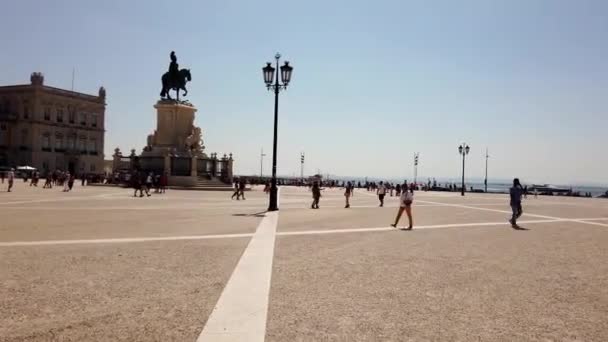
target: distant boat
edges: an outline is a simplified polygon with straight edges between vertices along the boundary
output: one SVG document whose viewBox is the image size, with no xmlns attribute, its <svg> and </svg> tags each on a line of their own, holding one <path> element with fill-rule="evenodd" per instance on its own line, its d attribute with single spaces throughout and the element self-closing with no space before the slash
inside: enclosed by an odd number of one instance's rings
<svg viewBox="0 0 608 342">
<path fill-rule="evenodd" d="M 533 184 L 534 185 L 528 186 L 528 192 L 534 192 L 535 190 L 539 192 L 540 193 L 568 193 L 572 192 L 572 189 L 568 188 L 561 188 L 553 185 L 545 184 L 541 185 L 537 185 Z"/>
</svg>

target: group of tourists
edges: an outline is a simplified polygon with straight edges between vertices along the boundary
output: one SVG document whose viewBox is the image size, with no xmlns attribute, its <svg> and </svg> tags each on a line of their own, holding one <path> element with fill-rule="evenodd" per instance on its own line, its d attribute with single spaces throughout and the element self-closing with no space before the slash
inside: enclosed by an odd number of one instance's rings
<svg viewBox="0 0 608 342">
<path fill-rule="evenodd" d="M 42 187 L 44 189 L 50 189 L 54 186 L 63 187 L 64 192 L 72 191 L 76 176 L 67 171 L 56 170 L 52 172 L 45 172 L 45 175 L 41 177 L 41 173 L 36 170 L 29 173 L 23 173 L 19 178 L 25 183 L 29 182 L 29 187 L 38 187 L 40 178 L 44 178 L 45 181 Z M 15 180 L 17 177 L 14 170 L 10 170 L 5 172 L 0 172 L 0 178 L 3 185 L 7 179 L 8 185 L 7 191 L 12 192 Z M 83 187 L 85 184 L 86 178 L 83 175 L 82 180 Z"/>
<path fill-rule="evenodd" d="M 151 191 L 154 187 L 154 193 L 165 193 L 168 183 L 168 176 L 166 172 L 162 174 L 154 174 L 153 172 L 135 171 L 131 176 L 131 183 L 134 190 L 134 194 L 133 197 L 137 197 L 138 190 L 139 192 L 139 197 L 144 197 L 144 192 L 148 198 L 151 196 Z"/>
</svg>

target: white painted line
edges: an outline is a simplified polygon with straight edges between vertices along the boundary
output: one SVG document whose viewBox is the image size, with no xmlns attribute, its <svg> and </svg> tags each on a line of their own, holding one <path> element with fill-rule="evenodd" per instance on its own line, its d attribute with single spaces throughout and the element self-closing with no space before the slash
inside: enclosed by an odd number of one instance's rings
<svg viewBox="0 0 608 342">
<path fill-rule="evenodd" d="M 591 220 L 571 220 L 574 222 L 582 223 L 584 224 L 595 225 L 599 226 L 608 227 L 608 224 L 601 223 L 597 222 L 591 222 Z"/>
<path fill-rule="evenodd" d="M 266 332 L 266 323 L 270 288 L 276 231 L 278 220 L 278 211 L 266 213 L 233 272 L 205 326 L 196 342 L 211 341 L 244 341 L 249 342 L 264 341 Z"/>
<path fill-rule="evenodd" d="M 196 240 L 253 237 L 254 233 L 237 233 L 235 234 L 201 235 L 181 236 L 151 237 L 117 238 L 95 239 L 65 240 L 14 241 L 12 242 L 0 242 L 0 247 L 18 247 L 37 246 L 60 245 L 83 244 L 98 244 L 129 243 L 163 241 Z M 275 234 L 279 236 L 302 235 L 345 233 L 395 230 L 394 228 L 384 227 L 369 227 L 367 228 L 351 228 L 327 230 L 311 230 L 301 231 L 279 232 Z M 524 224 L 529 224 L 559 222 L 573 222 L 608 227 L 608 224 L 590 221 L 607 220 L 603 217 L 601 218 L 587 218 L 531 220 L 521 220 L 517 223 Z M 504 225 L 509 224 L 506 221 L 496 222 L 462 223 L 419 226 L 413 227 L 416 229 L 426 229 L 449 228 Z"/>
<path fill-rule="evenodd" d="M 145 237 L 123 238 L 90 239 L 70 240 L 23 241 L 7 242 L 0 242 L 0 247 L 10 247 L 33 246 L 58 245 L 83 244 L 94 244 L 117 243 L 147 242 L 158 241 L 196 240 L 234 238 L 250 237 L 254 235 L 251 233 L 244 233 L 242 234 L 231 234 L 209 235 L 176 236 L 156 237 Z"/>
<path fill-rule="evenodd" d="M 389 227 L 374 227 L 370 228 L 337 229 L 331 230 L 312 230 L 300 231 L 280 232 L 276 234 L 279 236 L 305 235 L 324 234 L 345 233 L 379 231 L 385 231 L 396 230 L 395 228 Z M 414 230 L 425 229 L 452 228 L 468 227 L 491 226 L 509 226 L 508 222 L 504 221 L 499 222 L 489 222 L 467 223 L 449 224 L 418 226 L 414 226 Z M 543 220 L 533 220 L 521 221 L 518 223 L 525 224 L 547 223 L 560 222 L 569 222 L 574 220 L 550 219 Z"/>
<path fill-rule="evenodd" d="M 66 201 L 84 200 L 89 199 L 101 198 L 106 197 L 108 193 L 101 194 L 89 196 L 66 197 L 70 194 L 63 194 L 64 197 L 59 197 L 47 199 L 27 200 L 16 201 L 8 202 L 0 202 L 0 205 L 26 204 L 31 203 L 55 202 Z M 58 196 L 61 196 L 61 193 L 58 193 Z"/>
<path fill-rule="evenodd" d="M 437 202 L 425 201 L 418 200 L 417 202 L 421 203 L 436 204 L 447 206 L 462 208 L 478 210 L 512 214 L 512 212 L 510 211 L 494 209 L 487 208 L 483 208 L 457 204 Z M 557 217 L 542 215 L 528 213 L 524 211 L 524 216 L 529 216 L 548 219 L 557 220 L 568 220 L 568 219 Z"/>
</svg>

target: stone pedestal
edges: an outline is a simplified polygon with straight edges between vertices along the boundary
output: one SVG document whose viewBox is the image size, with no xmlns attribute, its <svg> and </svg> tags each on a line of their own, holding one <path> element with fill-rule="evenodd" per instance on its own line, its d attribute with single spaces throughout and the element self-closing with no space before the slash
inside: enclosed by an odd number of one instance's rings
<svg viewBox="0 0 608 342">
<path fill-rule="evenodd" d="M 173 147 L 179 150 L 186 147 L 186 139 L 191 135 L 194 128 L 194 119 L 197 109 L 193 106 L 179 103 L 159 101 L 154 107 L 157 109 L 157 127 L 153 135 L 153 141 L 148 145 L 162 147 Z"/>
<path fill-rule="evenodd" d="M 232 157 L 228 160 L 226 156 L 220 161 L 214 153 L 210 158 L 203 152 L 205 148 L 203 144 L 201 129 L 194 125 L 194 120 L 197 109 L 191 104 L 165 100 L 160 100 L 154 106 L 157 112 L 157 128 L 152 134 L 148 135 L 146 147 L 138 158 L 138 169 L 157 174 L 165 172 L 168 176 L 168 182 L 170 186 L 198 188 L 206 181 L 212 184 L 211 188 L 217 188 L 217 182 L 225 182 L 232 177 Z M 221 176 L 218 172 L 218 162 L 222 163 L 222 169 Z M 210 170 L 207 169 L 207 165 L 211 165 Z"/>
</svg>

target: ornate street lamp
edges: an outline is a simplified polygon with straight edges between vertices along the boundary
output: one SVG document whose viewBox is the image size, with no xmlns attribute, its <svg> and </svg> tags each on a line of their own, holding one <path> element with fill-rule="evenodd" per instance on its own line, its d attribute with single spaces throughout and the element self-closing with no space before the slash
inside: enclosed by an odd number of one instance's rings
<svg viewBox="0 0 608 342">
<path fill-rule="evenodd" d="M 465 171 L 465 156 L 469 154 L 470 148 L 466 143 L 462 143 L 458 148 L 459 152 L 462 156 L 462 178 L 461 191 L 461 195 L 464 196 L 465 190 L 465 183 L 464 179 Z"/>
<path fill-rule="evenodd" d="M 279 68 L 279 62 L 281 55 L 277 53 L 275 56 L 276 68 L 274 68 L 270 62 L 262 69 L 263 73 L 264 81 L 268 90 L 273 90 L 275 94 L 274 119 L 274 129 L 273 152 L 272 174 L 269 205 L 268 211 L 275 211 L 279 210 L 278 205 L 278 192 L 276 175 L 277 153 L 277 139 L 278 117 L 278 96 L 280 91 L 286 89 L 291 79 L 293 67 L 289 65 L 289 62 L 285 62 L 285 64 Z M 280 69 L 282 83 L 279 82 L 279 73 L 274 74 L 276 69 Z"/>
</svg>

